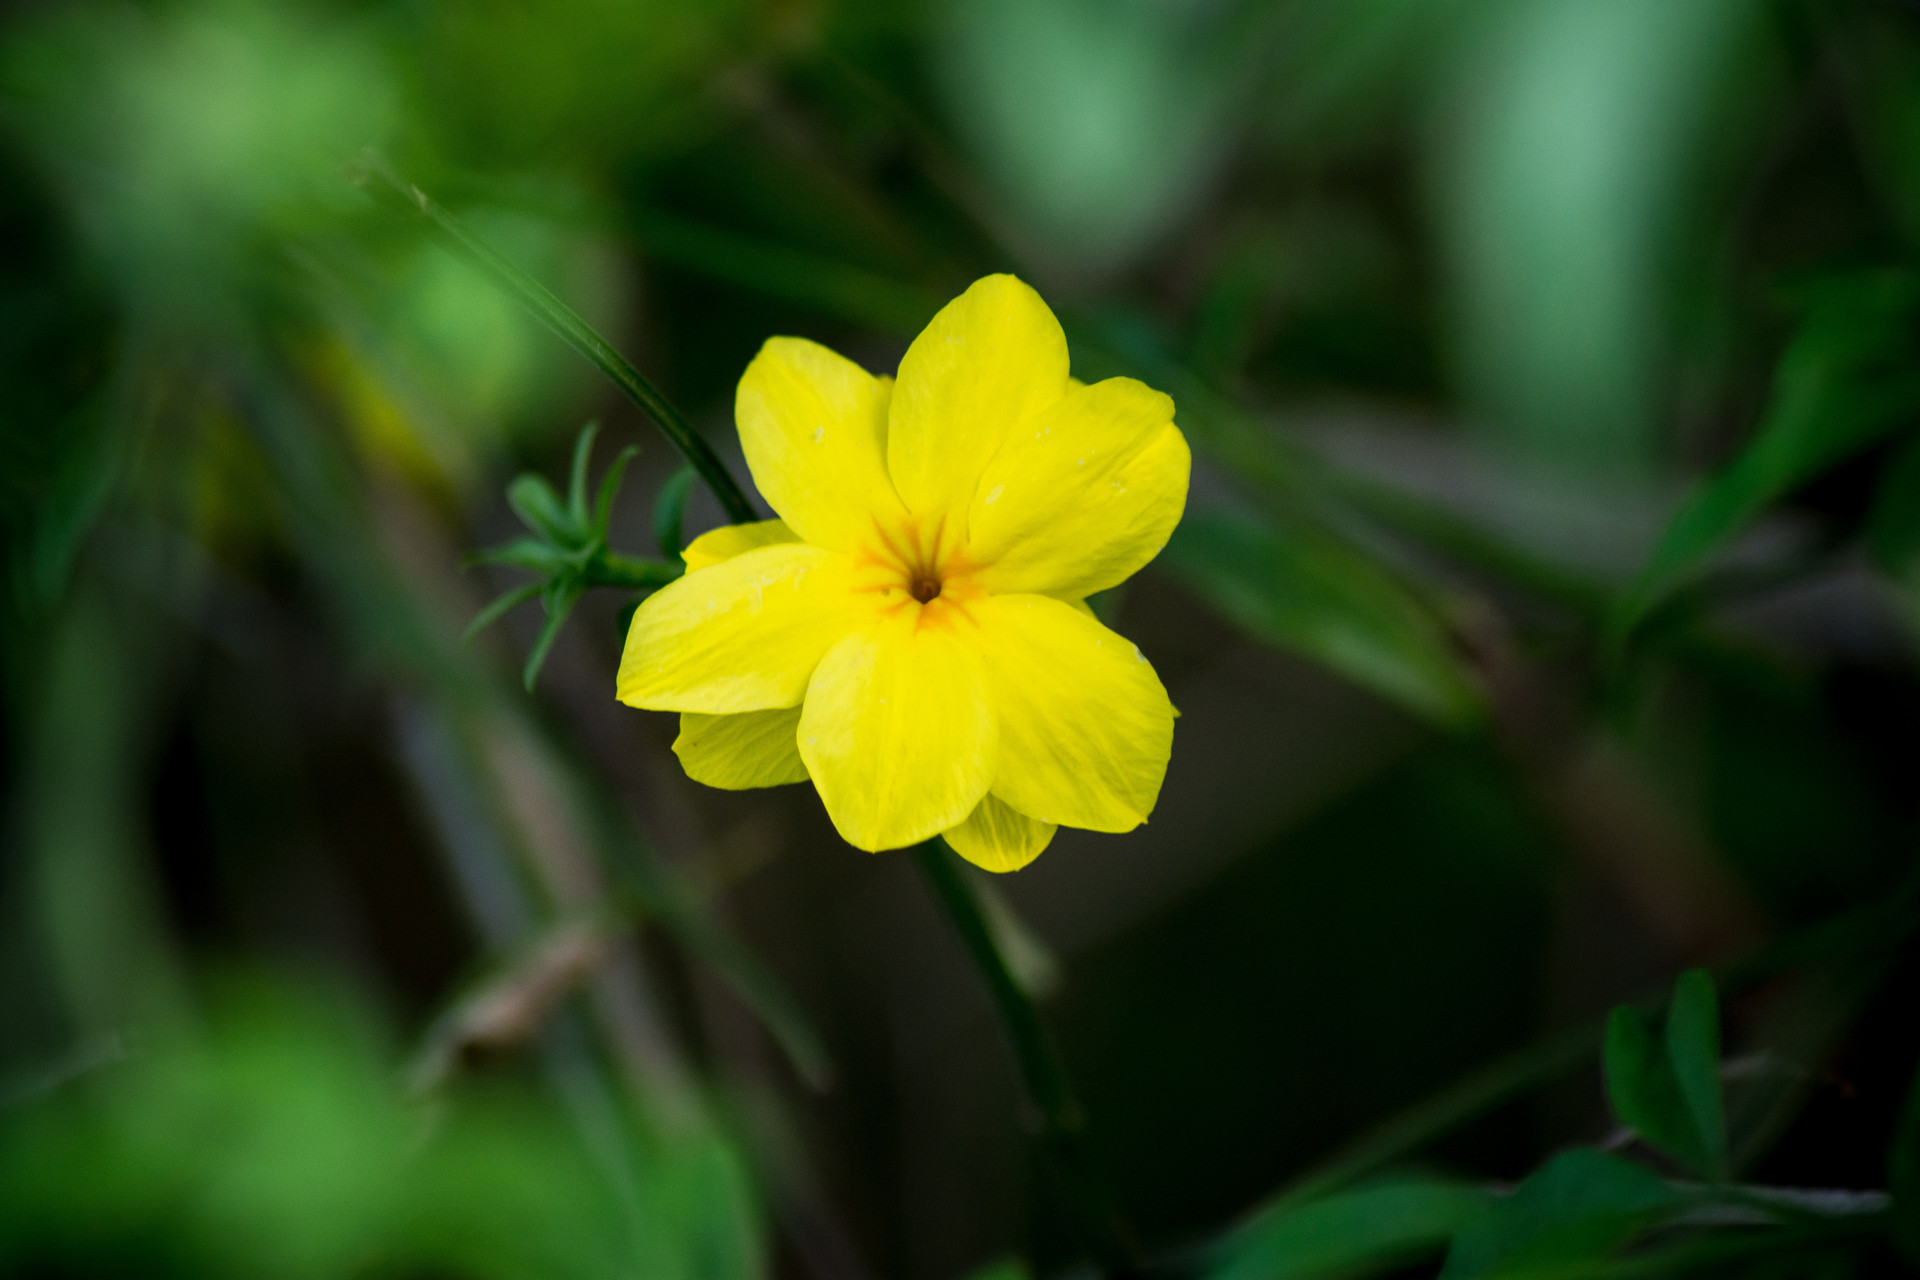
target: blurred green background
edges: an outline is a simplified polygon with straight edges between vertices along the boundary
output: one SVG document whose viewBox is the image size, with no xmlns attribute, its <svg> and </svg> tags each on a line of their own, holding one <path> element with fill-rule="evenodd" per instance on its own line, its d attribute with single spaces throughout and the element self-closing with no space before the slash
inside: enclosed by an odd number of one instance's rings
<svg viewBox="0 0 1920 1280">
<path fill-rule="evenodd" d="M 1075 1074 L 1104 1173 L 1153 1273 L 1303 1280 L 1433 1273 L 1461 1217 L 1571 1145 L 1627 1144 L 1602 1083 L 1598 1018 L 1700 964 L 1720 974 L 1730 1174 L 1759 1184 L 1863 1193 L 1862 1218 L 1920 1244 L 1920 1108 L 1899 1121 L 1920 1046 L 1920 253 L 1920 6 L 1894 0 L 25 0 L 0 13 L 0 804 L 0 1272 L 10 1276 L 914 1278 L 1088 1274 L 981 983 L 907 858 L 840 844 L 809 788 L 719 794 L 685 780 L 668 749 L 676 724 L 612 700 L 628 593 L 588 594 L 526 695 L 519 679 L 543 606 L 528 602 L 463 648 L 467 620 L 527 575 L 462 559 L 517 532 L 504 489 L 518 471 L 562 476 L 583 421 L 640 450 L 613 511 L 614 548 L 656 554 L 655 501 L 681 463 L 639 410 L 380 186 L 400 173 L 628 353 L 736 467 L 732 386 L 767 335 L 802 334 L 888 373 L 932 312 L 982 273 L 1016 271 L 1060 313 L 1083 379 L 1129 373 L 1173 394 L 1197 459 L 1187 520 L 1157 564 L 1099 605 L 1157 666 L 1183 716 L 1153 822 L 1124 838 L 1067 831 L 1033 868 L 983 884 L 996 928 Z M 1881 1275 L 1905 1265 L 1881 1235 L 1790 1234 L 1758 1255 L 1620 1253 L 1633 1219 L 1561 1250 L 1594 1274 Z M 1289 1220 L 1333 1186 L 1385 1175 L 1428 1179 Z M 1643 1164 L 1685 1180 L 1639 1122 Z M 686 533 L 722 520 L 696 488 Z"/>
</svg>

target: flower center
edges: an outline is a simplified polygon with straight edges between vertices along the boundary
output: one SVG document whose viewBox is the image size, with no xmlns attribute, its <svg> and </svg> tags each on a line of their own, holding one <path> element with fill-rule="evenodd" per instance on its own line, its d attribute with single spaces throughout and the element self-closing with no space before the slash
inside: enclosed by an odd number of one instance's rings
<svg viewBox="0 0 1920 1280">
<path fill-rule="evenodd" d="M 910 587 L 910 591 L 914 599 L 923 604 L 928 603 L 940 595 L 942 587 L 941 581 L 932 571 L 922 571 L 914 576 Z"/>
</svg>

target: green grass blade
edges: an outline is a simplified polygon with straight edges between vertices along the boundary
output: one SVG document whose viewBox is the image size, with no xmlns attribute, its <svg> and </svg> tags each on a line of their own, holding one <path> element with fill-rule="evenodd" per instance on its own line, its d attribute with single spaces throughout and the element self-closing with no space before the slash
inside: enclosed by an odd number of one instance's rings
<svg viewBox="0 0 1920 1280">
<path fill-rule="evenodd" d="M 656 387 L 575 312 L 548 289 L 488 246 L 427 194 L 394 173 L 379 158 L 363 156 L 362 173 L 388 195 L 393 196 L 431 223 L 452 249 L 496 281 L 554 333 L 593 363 L 654 420 L 707 484 L 732 522 L 745 523 L 760 519 L 746 495 L 719 458 L 689 422 Z"/>
</svg>

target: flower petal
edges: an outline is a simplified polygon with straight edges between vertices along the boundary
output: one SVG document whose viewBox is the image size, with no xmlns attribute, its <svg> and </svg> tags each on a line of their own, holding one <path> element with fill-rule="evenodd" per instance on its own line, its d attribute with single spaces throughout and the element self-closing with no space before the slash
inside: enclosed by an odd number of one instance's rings
<svg viewBox="0 0 1920 1280">
<path fill-rule="evenodd" d="M 851 844 L 871 852 L 916 843 L 962 823 L 985 795 L 995 770 L 997 731 L 984 672 L 970 644 L 948 626 L 919 625 L 919 608 L 897 610 L 880 623 L 845 638 L 821 661 L 808 688 L 798 734 L 800 753 L 838 832 Z"/>
<path fill-rule="evenodd" d="M 983 473 L 970 511 L 968 556 L 985 567 L 981 583 L 997 593 L 1035 592 L 1065 597 L 1082 597 L 1118 584 L 1139 570 L 1163 548 L 1184 510 L 1191 460 L 1185 439 L 1174 424 L 1172 399 L 1132 379 L 1114 378 L 1075 391 L 1011 436 Z"/>
<path fill-rule="evenodd" d="M 697 537 L 683 549 L 682 556 L 688 573 L 712 566 L 745 552 L 764 546 L 802 541 L 783 520 L 775 519 L 752 523 L 721 526 Z"/>
<path fill-rule="evenodd" d="M 983 278 L 940 311 L 903 356 L 890 412 L 887 439 L 888 467 L 897 493 L 916 516 L 963 514 L 981 474 L 1006 437 L 1067 392 L 1068 354 L 1064 333 L 1036 291 L 1009 274 Z"/>
<path fill-rule="evenodd" d="M 871 616 L 872 606 L 850 589 L 851 558 L 801 543 L 766 546 L 684 576 L 644 600 L 635 612 L 618 675 L 617 695 L 622 702 L 647 709 L 722 714 L 796 706 L 804 697 L 808 681 L 825 652 Z"/>
<path fill-rule="evenodd" d="M 808 775 L 798 751 L 796 734 L 802 710 L 795 708 L 724 715 L 682 713 L 680 734 L 672 745 L 688 776 L 711 787 L 733 790 L 775 786 L 807 780 Z"/>
<path fill-rule="evenodd" d="M 736 394 L 736 419 L 747 463 L 761 494 L 802 540 L 834 550 L 848 550 L 870 532 L 876 518 L 894 522 L 905 513 L 888 476 L 886 461 L 890 380 L 873 376 L 856 364 L 819 345 L 802 339 L 778 337 L 768 340 L 743 375 Z"/>
<path fill-rule="evenodd" d="M 1015 871 L 1031 863 L 1050 842 L 1057 828 L 1054 824 L 1041 822 L 1018 812 L 990 793 L 974 810 L 965 822 L 943 833 L 943 837 L 956 853 L 985 870 L 998 873 Z"/>
<path fill-rule="evenodd" d="M 1063 601 L 1036 595 L 992 596 L 969 606 L 979 625 L 977 645 L 988 671 L 1000 728 L 1000 750 L 992 792 L 1016 810 L 1040 821 L 1113 832 L 1130 830 L 1146 819 L 1155 804 L 1170 754 L 1174 713 L 1163 686 L 1136 646 Z"/>
</svg>

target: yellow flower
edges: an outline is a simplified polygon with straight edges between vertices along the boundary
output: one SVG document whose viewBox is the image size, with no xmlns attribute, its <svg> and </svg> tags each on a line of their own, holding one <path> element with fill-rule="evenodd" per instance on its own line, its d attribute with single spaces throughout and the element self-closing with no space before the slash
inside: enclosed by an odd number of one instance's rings
<svg viewBox="0 0 1920 1280">
<path fill-rule="evenodd" d="M 902 358 L 897 384 L 803 339 L 772 338 L 742 376 L 735 409 L 745 455 L 758 489 L 782 519 L 714 530 L 686 548 L 687 575 L 643 602 L 634 617 L 618 676 L 618 698 L 637 707 L 683 713 L 676 751 L 693 779 L 731 790 L 812 780 L 842 838 L 869 852 L 944 836 L 960 854 L 991 871 L 1015 870 L 1039 855 L 1059 824 L 1119 833 L 1143 823 L 1156 801 L 1170 752 L 1174 712 L 1159 679 L 1134 645 L 1099 623 L 1083 600 L 1128 578 L 1162 549 L 1184 509 L 1191 458 L 1167 396 L 1125 377 L 1086 386 L 1070 378 L 1062 328 L 1034 290 L 1009 275 L 982 278 L 935 317 Z"/>
</svg>

